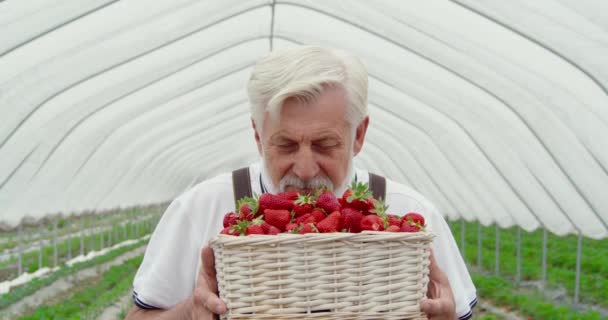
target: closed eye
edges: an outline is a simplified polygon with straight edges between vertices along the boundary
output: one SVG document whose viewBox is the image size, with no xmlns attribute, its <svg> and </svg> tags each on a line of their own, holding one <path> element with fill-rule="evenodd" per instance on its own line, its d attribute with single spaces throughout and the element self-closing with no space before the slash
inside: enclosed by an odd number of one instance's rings
<svg viewBox="0 0 608 320">
<path fill-rule="evenodd" d="M 324 139 L 313 142 L 313 146 L 319 149 L 324 150 L 328 150 L 336 148 L 341 146 L 341 142 L 339 140 L 335 139 Z"/>
</svg>

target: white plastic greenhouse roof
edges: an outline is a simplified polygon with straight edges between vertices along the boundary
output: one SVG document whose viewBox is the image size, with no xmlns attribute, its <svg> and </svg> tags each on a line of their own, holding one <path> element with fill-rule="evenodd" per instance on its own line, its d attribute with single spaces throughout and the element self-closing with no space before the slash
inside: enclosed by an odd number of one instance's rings
<svg viewBox="0 0 608 320">
<path fill-rule="evenodd" d="M 370 74 L 369 100 L 371 124 L 364 150 L 356 160 L 358 165 L 412 186 L 432 200 L 446 216 L 508 227 L 516 224 L 529 231 L 543 226 L 555 234 L 580 233 L 593 238 L 605 238 L 608 233 L 608 1 L 594 0 L 364 1 L 122 0 L 11 0 L 0 2 L 0 221 L 15 226 L 25 216 L 38 218 L 50 213 L 71 213 L 168 201 L 202 179 L 242 166 L 257 158 L 245 88 L 253 63 L 267 52 L 299 44 L 317 44 L 350 50 L 362 58 Z"/>
</svg>

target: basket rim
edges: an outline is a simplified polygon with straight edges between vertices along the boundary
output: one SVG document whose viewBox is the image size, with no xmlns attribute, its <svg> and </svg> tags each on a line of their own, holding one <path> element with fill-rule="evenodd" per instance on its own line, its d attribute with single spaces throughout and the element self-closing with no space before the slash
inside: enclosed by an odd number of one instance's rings
<svg viewBox="0 0 608 320">
<path fill-rule="evenodd" d="M 347 233 L 343 232 L 323 233 L 312 233 L 302 234 L 282 233 L 275 235 L 257 235 L 237 236 L 220 234 L 210 241 L 210 245 L 238 245 L 245 244 L 250 245 L 255 244 L 264 245 L 280 243 L 301 243 L 303 242 L 310 243 L 336 241 L 344 240 L 358 242 L 400 241 L 411 241 L 430 242 L 437 236 L 429 231 L 423 231 L 411 233 L 403 232 L 364 231 L 360 233 Z"/>
</svg>

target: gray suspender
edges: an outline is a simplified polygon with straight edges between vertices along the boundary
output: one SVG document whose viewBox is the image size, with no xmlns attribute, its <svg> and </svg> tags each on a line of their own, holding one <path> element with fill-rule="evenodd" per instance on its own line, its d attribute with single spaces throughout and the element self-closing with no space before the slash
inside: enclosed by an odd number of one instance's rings
<svg viewBox="0 0 608 320">
<path fill-rule="evenodd" d="M 369 188 L 372 192 L 374 198 L 380 200 L 386 200 L 386 180 L 384 177 L 371 173 L 369 173 Z"/>
<path fill-rule="evenodd" d="M 248 166 L 247 167 L 235 170 L 232 173 L 234 197 L 235 197 L 235 203 L 240 199 L 244 197 L 252 197 L 253 195 L 251 187 L 251 180 Z M 386 179 L 383 177 L 369 172 L 369 187 L 375 199 L 379 199 L 386 200 Z"/>
<path fill-rule="evenodd" d="M 251 180 L 248 166 L 243 168 L 232 171 L 233 187 L 235 203 L 235 208 L 239 209 L 238 208 L 237 201 L 245 197 L 252 197 L 253 195 L 251 187 Z"/>
</svg>

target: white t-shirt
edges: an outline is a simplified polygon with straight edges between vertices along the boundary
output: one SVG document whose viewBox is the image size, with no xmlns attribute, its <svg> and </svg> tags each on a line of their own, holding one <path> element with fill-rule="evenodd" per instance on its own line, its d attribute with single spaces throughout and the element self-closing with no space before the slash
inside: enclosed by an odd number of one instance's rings
<svg viewBox="0 0 608 320">
<path fill-rule="evenodd" d="M 231 173 L 226 173 L 202 182 L 187 191 L 174 200 L 166 210 L 151 237 L 142 263 L 134 279 L 134 301 L 140 308 L 155 309 L 168 309 L 188 298 L 194 289 L 200 264 L 200 253 L 202 248 L 223 229 L 223 218 L 226 212 L 234 211 L 235 207 Z M 467 319 L 471 317 L 471 309 L 476 303 L 476 291 L 447 223 L 430 202 L 417 192 L 410 188 L 387 179 L 386 188 L 386 203 L 389 207 L 389 213 L 402 215 L 408 212 L 418 212 L 424 216 L 428 227 L 436 236 L 433 243 L 433 251 L 439 266 L 448 276 L 456 302 L 456 312 L 459 319 Z M 260 194 L 269 189 L 265 187 L 261 163 L 256 163 L 249 167 L 253 193 Z M 356 169 L 353 178 L 357 181 L 368 182 L 369 177 L 367 171 Z"/>
</svg>

